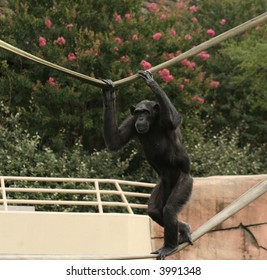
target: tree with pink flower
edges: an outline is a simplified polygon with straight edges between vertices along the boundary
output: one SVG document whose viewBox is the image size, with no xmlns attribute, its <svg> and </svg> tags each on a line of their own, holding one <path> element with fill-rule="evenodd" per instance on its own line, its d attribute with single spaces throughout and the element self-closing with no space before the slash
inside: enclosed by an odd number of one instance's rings
<svg viewBox="0 0 267 280">
<path fill-rule="evenodd" d="M 207 0 L 197 1 L 184 0 L 176 1 L 125 1 L 126 5 L 121 5 L 121 1 L 112 1 L 112 5 L 108 5 L 108 1 L 94 1 L 98 4 L 93 6 L 87 1 L 80 1 L 78 5 L 70 5 L 63 1 L 49 1 L 44 5 L 33 5 L 30 0 L 23 0 L 23 5 L 4 7 L 2 13 L 6 20 L 1 20 L 2 35 L 1 39 L 38 57 L 83 74 L 100 79 L 106 78 L 115 81 L 134 75 L 140 70 L 146 70 L 165 62 L 216 36 L 261 13 L 267 1 L 260 0 L 257 7 L 246 5 L 244 1 L 238 0 L 238 5 L 234 5 L 232 1 L 211 1 Z M 190 116 L 187 120 L 190 128 L 194 128 L 194 132 L 189 130 L 186 134 L 190 135 L 196 131 L 201 133 L 205 130 L 221 129 L 228 126 L 239 126 L 241 118 L 247 128 L 242 135 L 242 141 L 247 140 L 245 135 L 252 131 L 251 139 L 259 139 L 264 132 L 257 127 L 265 127 L 261 121 L 265 111 L 262 96 L 266 96 L 263 85 L 265 84 L 264 68 L 267 63 L 264 57 L 266 30 L 265 26 L 261 25 L 247 33 L 231 39 L 225 44 L 221 44 L 187 58 L 172 66 L 165 66 L 155 74 L 155 78 L 169 94 L 175 106 L 180 107 L 183 114 Z M 26 63 L 5 52 L 1 52 L 2 63 L 1 67 L 0 83 L 3 89 L 0 98 L 0 104 L 7 104 L 13 113 L 21 112 L 23 129 L 29 129 L 31 134 L 38 132 L 44 144 L 60 143 L 71 149 L 75 142 L 81 140 L 90 152 L 95 148 L 102 148 L 101 128 L 102 104 L 98 89 L 75 79 L 71 79 L 63 73 L 55 72 L 36 63 Z M 119 91 L 118 105 L 121 111 L 117 112 L 121 120 L 130 103 L 148 98 L 141 84 L 137 81 L 127 88 L 127 95 L 123 89 Z M 257 121 L 252 125 L 253 115 L 248 112 L 247 108 L 257 116 Z M 61 144 L 54 144 L 56 149 L 60 150 Z M 55 95 L 57 88 L 60 94 Z M 244 110 L 247 115 L 241 115 Z"/>
</svg>

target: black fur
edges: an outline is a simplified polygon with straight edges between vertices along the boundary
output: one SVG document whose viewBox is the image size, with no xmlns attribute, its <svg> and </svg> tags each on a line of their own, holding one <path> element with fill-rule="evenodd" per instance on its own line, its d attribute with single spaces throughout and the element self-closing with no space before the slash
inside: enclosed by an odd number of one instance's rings
<svg viewBox="0 0 267 280">
<path fill-rule="evenodd" d="M 110 80 L 106 80 L 110 87 L 103 90 L 104 98 L 104 136 L 105 142 L 109 150 L 118 150 L 134 137 L 137 136 L 143 147 L 147 159 L 149 163 L 155 170 L 158 174 L 160 178 L 152 193 L 148 203 L 148 215 L 156 222 L 164 228 L 164 247 L 152 253 L 158 254 L 158 259 L 163 259 L 177 249 L 178 245 L 184 242 L 188 242 L 192 244 L 190 226 L 183 222 L 177 220 L 177 214 L 188 200 L 191 194 L 192 188 L 192 178 L 190 174 L 190 163 L 189 158 L 182 144 L 181 135 L 179 127 L 182 121 L 182 117 L 177 111 L 165 93 L 153 79 L 152 74 L 147 71 L 140 71 L 139 74 L 146 82 L 156 96 L 157 102 L 144 100 L 136 105 L 131 107 L 131 115 L 118 127 L 116 119 L 115 96 L 114 86 Z"/>
</svg>

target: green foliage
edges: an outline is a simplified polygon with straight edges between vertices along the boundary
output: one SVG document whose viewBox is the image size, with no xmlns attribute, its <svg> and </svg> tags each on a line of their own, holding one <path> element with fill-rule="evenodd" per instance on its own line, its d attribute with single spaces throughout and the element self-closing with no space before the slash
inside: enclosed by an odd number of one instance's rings
<svg viewBox="0 0 267 280">
<path fill-rule="evenodd" d="M 157 5 L 152 7 L 148 2 L 123 0 L 109 1 L 71 1 L 49 0 L 42 3 L 34 0 L 7 0 L 1 9 L 0 20 L 1 26 L 0 33 L 1 39 L 32 54 L 57 64 L 93 77 L 117 80 L 135 73 L 149 63 L 154 66 L 167 60 L 203 42 L 264 12 L 267 7 L 266 0 L 251 1 L 233 0 L 218 1 L 214 0 L 188 1 L 157 1 Z M 139 145 L 132 142 L 120 152 L 110 154 L 105 151 L 102 133 L 102 93 L 99 89 L 0 49 L 0 79 L 2 115 L 1 126 L 2 134 L 0 151 L 2 158 L 0 170 L 2 175 L 14 175 L 74 177 L 108 177 L 127 178 L 140 181 L 154 181 L 156 176 L 145 161 Z M 194 176 L 263 172 L 265 162 L 263 154 L 266 137 L 266 86 L 267 82 L 266 67 L 266 25 L 257 28 L 161 72 L 157 73 L 155 77 L 184 117 L 183 133 L 193 164 Z M 130 106 L 145 98 L 154 98 L 141 80 L 117 91 L 118 117 L 120 121 L 126 117 Z"/>
<path fill-rule="evenodd" d="M 251 32 L 249 36 L 245 37 L 242 42 L 237 42 L 233 40 L 223 43 L 224 47 L 216 55 L 216 59 L 217 63 L 210 61 L 209 65 L 210 71 L 216 72 L 216 79 L 222 81 L 221 87 L 217 89 L 216 93 L 207 97 L 207 101 L 212 105 L 212 110 L 209 109 L 207 112 L 209 116 L 213 121 L 213 131 L 218 131 L 227 126 L 233 131 L 238 127 L 242 127 L 242 133 L 240 133 L 240 139 L 242 143 L 252 143 L 257 146 L 264 144 L 266 141 L 266 129 L 267 125 L 265 117 L 267 113 L 267 94 L 266 90 L 267 78 L 265 66 L 267 61 L 264 55 L 267 49 L 267 45 L 266 41 L 267 35 L 267 29 L 265 25 Z"/>
<path fill-rule="evenodd" d="M 264 154 L 264 150 L 260 149 L 254 149 L 253 153 L 251 153 L 251 146 L 250 144 L 240 147 L 239 145 L 240 131 L 237 130 L 235 133 L 230 133 L 229 129 L 218 134 L 206 139 L 201 135 L 198 136 L 195 145 L 189 145 L 188 149 L 191 159 L 193 176 L 197 177 L 201 177 L 215 175 L 243 175 L 264 173 L 265 171 L 266 160 L 262 161 Z"/>
<path fill-rule="evenodd" d="M 81 144 L 77 141 L 71 150 L 65 150 L 61 153 L 55 153 L 48 147 L 44 147 L 40 148 L 41 144 L 41 139 L 37 134 L 32 136 L 20 126 L 20 118 L 19 113 L 15 116 L 11 114 L 6 107 L 1 104 L 1 116 L 4 121 L 0 126 L 1 135 L 0 142 L 0 155 L 1 159 L 0 166 L 0 175 L 20 176 L 56 177 L 103 178 L 118 177 L 123 178 L 125 170 L 128 168 L 128 159 L 121 160 L 119 154 L 112 154 L 105 151 L 96 151 L 90 154 L 84 151 Z"/>
</svg>

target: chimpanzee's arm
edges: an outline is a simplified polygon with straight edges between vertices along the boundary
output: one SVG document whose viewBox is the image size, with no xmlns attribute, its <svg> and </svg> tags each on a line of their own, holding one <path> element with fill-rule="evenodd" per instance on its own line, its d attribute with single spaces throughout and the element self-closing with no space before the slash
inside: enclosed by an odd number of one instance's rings
<svg viewBox="0 0 267 280">
<path fill-rule="evenodd" d="M 104 122 L 103 126 L 104 134 L 104 138 L 106 145 L 109 150 L 118 150 L 128 142 L 133 136 L 135 131 L 134 124 L 134 120 L 132 116 L 128 118 L 122 123 L 119 128 L 117 124 L 116 113 L 116 105 L 115 98 L 116 100 L 115 91 L 112 81 L 108 80 L 104 81 L 110 85 L 108 88 L 103 89 L 104 105 Z"/>
<path fill-rule="evenodd" d="M 152 74 L 148 71 L 139 71 L 139 75 L 145 80 L 147 85 L 151 88 L 152 92 L 155 94 L 160 106 L 160 114 L 161 122 L 162 126 L 167 128 L 170 129 L 174 129 L 181 124 L 182 120 L 182 117 L 177 111 L 166 94 L 163 90 L 153 78 Z"/>
</svg>

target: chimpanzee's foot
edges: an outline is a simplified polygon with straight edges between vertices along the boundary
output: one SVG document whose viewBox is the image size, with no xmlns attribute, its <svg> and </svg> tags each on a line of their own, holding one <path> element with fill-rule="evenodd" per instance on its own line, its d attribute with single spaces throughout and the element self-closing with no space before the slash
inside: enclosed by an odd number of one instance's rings
<svg viewBox="0 0 267 280">
<path fill-rule="evenodd" d="M 159 254 L 159 252 L 164 248 L 162 247 L 150 253 L 151 254 Z"/>
<path fill-rule="evenodd" d="M 192 245 L 193 245 L 193 242 L 191 236 L 191 228 L 187 223 L 181 222 L 179 220 L 179 227 L 180 225 L 179 234 L 178 241 L 179 239 L 179 244 L 181 244 L 185 242 L 187 242 Z"/>
<path fill-rule="evenodd" d="M 175 252 L 178 248 L 178 246 L 174 247 L 163 247 L 160 249 L 154 252 L 157 252 L 158 255 L 156 259 L 159 260 L 164 260 L 165 258 L 166 257 L 170 255 Z"/>
</svg>

